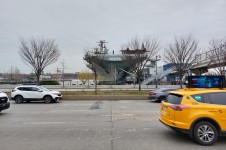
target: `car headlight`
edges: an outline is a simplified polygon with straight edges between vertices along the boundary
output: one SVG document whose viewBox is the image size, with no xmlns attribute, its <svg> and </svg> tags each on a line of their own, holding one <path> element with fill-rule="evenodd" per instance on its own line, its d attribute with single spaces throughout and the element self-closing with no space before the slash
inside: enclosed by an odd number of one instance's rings
<svg viewBox="0 0 226 150">
<path fill-rule="evenodd" d="M 58 96 L 60 94 L 56 93 L 53 93 L 53 94 Z"/>
</svg>

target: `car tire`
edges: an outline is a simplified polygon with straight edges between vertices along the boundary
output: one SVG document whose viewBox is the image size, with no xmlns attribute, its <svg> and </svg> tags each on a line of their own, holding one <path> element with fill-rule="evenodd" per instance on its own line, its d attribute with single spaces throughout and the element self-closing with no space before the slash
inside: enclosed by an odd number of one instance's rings
<svg viewBox="0 0 226 150">
<path fill-rule="evenodd" d="M 19 95 L 15 97 L 15 102 L 18 104 L 23 103 L 23 97 Z"/>
<path fill-rule="evenodd" d="M 158 98 L 158 102 L 160 102 L 160 103 L 165 100 L 166 100 L 166 97 L 162 96 Z"/>
<path fill-rule="evenodd" d="M 218 139 L 218 132 L 216 128 L 212 123 L 205 121 L 200 121 L 202 122 L 198 122 L 194 127 L 193 133 L 195 141 L 200 144 L 206 146 L 213 145 Z"/>
<path fill-rule="evenodd" d="M 47 104 L 52 102 L 52 97 L 50 96 L 45 96 L 44 98 L 44 102 Z"/>
</svg>

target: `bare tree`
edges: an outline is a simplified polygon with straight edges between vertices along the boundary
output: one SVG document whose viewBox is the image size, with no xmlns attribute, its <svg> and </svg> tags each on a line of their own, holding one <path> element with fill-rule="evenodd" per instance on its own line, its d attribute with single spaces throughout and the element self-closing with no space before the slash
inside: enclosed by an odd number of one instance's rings
<svg viewBox="0 0 226 150">
<path fill-rule="evenodd" d="M 135 76 L 137 79 L 139 86 L 139 91 L 141 91 L 141 79 L 143 76 L 143 71 L 147 64 L 154 55 L 158 52 L 160 44 L 157 38 L 151 37 L 145 37 L 144 39 L 140 39 L 140 38 L 136 36 L 136 37 L 128 41 L 122 48 L 124 50 L 121 50 L 123 55 L 123 58 L 125 62 L 129 66 L 128 70 L 132 73 L 130 74 L 135 74 Z"/>
<path fill-rule="evenodd" d="M 191 35 L 187 35 L 189 36 L 179 37 L 175 37 L 173 43 L 168 45 L 165 49 L 164 52 L 164 60 L 166 63 L 170 63 L 174 65 L 175 67 L 175 69 L 179 75 L 180 81 L 180 86 L 182 89 L 182 78 L 187 71 L 194 65 L 197 58 L 197 55 L 200 49 L 199 49 L 198 45 L 198 41 L 194 39 Z"/>
<path fill-rule="evenodd" d="M 109 65 L 109 69 L 107 70 L 109 74 L 110 79 L 109 77 L 109 79 L 111 80 L 109 81 L 111 86 L 113 83 L 116 84 L 117 76 L 117 72 L 116 65 L 115 65 L 111 63 Z"/>
<path fill-rule="evenodd" d="M 17 81 L 17 82 L 21 80 L 22 80 L 22 76 L 19 69 L 17 67 L 11 66 L 9 72 L 8 70 L 9 74 L 9 77 L 7 78 L 11 81 Z"/>
<path fill-rule="evenodd" d="M 208 58 L 210 58 L 212 63 L 216 64 L 216 68 L 215 69 L 218 75 L 223 75 L 225 73 L 226 59 L 226 40 L 222 39 L 214 39 L 209 42 L 209 48 L 211 53 L 209 54 L 212 55 Z"/>
<path fill-rule="evenodd" d="M 98 48 L 94 48 L 91 50 L 88 49 L 90 48 L 86 48 L 83 50 L 84 54 L 84 60 L 85 60 L 89 63 L 88 66 L 93 72 L 95 84 L 95 95 L 97 95 L 97 86 L 98 72 L 100 68 L 101 67 L 97 67 L 103 63 L 103 61 L 102 61 L 104 56 L 106 55 L 100 51 L 99 50 Z"/>
<path fill-rule="evenodd" d="M 94 78 L 94 74 L 87 69 L 81 72 L 79 72 L 78 80 L 79 78 L 83 83 L 84 85 L 87 81 L 87 83 L 89 89 L 89 84 L 90 82 L 89 81 Z"/>
<path fill-rule="evenodd" d="M 40 76 L 44 69 L 49 65 L 57 61 L 60 55 L 60 52 L 58 46 L 56 45 L 54 40 L 50 39 L 36 39 L 32 38 L 29 40 L 25 40 L 21 38 L 20 40 L 21 44 L 20 48 L 19 53 L 25 64 L 34 69 L 35 74 L 37 78 L 37 82 L 39 86 L 40 82 Z"/>
</svg>

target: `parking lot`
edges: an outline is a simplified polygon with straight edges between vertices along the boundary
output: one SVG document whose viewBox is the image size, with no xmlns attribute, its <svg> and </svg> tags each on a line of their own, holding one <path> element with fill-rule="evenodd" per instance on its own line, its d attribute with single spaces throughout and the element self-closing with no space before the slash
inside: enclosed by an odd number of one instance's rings
<svg viewBox="0 0 226 150">
<path fill-rule="evenodd" d="M 11 101 L 11 108 L 0 113 L 0 150 L 23 150 L 27 149 L 32 150 L 110 150 L 144 150 L 167 149 L 173 150 L 178 149 L 189 150 L 193 149 L 197 150 L 220 149 L 225 149 L 226 145 L 226 138 L 220 139 L 214 146 L 206 147 L 198 145 L 192 141 L 188 136 L 179 136 L 164 126 L 158 121 L 160 104 L 147 101 L 130 101 L 63 101 L 59 103 L 48 104 L 40 103 L 30 103 L 16 104 Z"/>
</svg>

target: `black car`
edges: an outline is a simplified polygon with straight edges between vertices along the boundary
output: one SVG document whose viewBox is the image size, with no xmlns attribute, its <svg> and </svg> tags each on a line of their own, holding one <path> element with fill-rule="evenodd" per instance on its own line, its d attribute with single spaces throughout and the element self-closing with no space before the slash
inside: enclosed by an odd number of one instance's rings
<svg viewBox="0 0 226 150">
<path fill-rule="evenodd" d="M 3 110 L 8 109 L 10 107 L 10 103 L 7 95 L 4 93 L 0 91 L 0 112 Z"/>
</svg>

